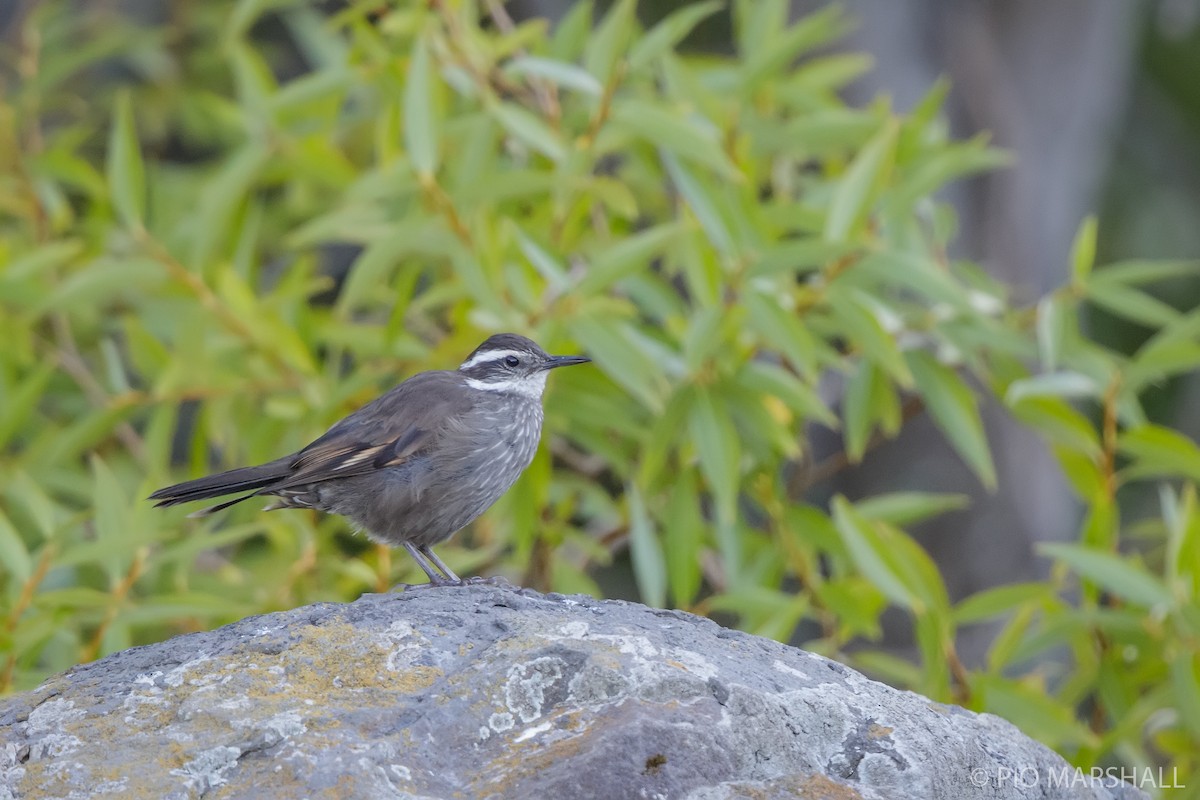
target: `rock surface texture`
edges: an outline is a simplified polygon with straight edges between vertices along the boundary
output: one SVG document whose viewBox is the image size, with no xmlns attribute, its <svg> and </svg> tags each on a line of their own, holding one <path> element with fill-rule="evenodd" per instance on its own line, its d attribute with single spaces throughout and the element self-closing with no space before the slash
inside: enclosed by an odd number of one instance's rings
<svg viewBox="0 0 1200 800">
<path fill-rule="evenodd" d="M 627 603 L 470 585 L 364 597 L 348 605 L 322 604 L 244 620 L 226 627 L 121 652 L 56 677 L 34 691 L 0 701 L 0 798 L 533 798 L 564 799 L 888 798 L 921 800 L 987 798 L 1136 798 L 1141 793 L 1079 776 L 1054 754 L 997 717 L 972 713 L 874 682 L 835 662 L 771 641 L 725 629 L 700 617 Z"/>
</svg>

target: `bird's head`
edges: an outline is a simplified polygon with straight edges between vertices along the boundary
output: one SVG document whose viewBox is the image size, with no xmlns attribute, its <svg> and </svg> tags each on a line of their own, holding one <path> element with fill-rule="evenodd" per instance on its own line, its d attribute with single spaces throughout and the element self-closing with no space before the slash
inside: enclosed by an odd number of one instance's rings
<svg viewBox="0 0 1200 800">
<path fill-rule="evenodd" d="M 525 337 L 510 333 L 492 335 L 476 348 L 458 368 L 470 387 L 480 390 L 501 393 L 510 393 L 537 399 L 541 397 L 549 370 L 559 367 L 587 363 L 590 359 L 583 356 L 556 356 L 547 354 L 537 343 Z"/>
</svg>

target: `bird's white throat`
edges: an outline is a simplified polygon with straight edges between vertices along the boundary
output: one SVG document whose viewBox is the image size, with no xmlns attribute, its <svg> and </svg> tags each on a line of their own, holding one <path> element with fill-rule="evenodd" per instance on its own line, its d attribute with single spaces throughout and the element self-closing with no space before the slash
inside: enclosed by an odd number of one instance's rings
<svg viewBox="0 0 1200 800">
<path fill-rule="evenodd" d="M 533 374 L 523 377 L 511 377 L 495 381 L 489 381 L 470 378 L 465 379 L 467 385 L 478 390 L 500 393 L 511 393 L 535 399 L 541 399 L 546 385 L 548 372 L 543 369 Z"/>
</svg>

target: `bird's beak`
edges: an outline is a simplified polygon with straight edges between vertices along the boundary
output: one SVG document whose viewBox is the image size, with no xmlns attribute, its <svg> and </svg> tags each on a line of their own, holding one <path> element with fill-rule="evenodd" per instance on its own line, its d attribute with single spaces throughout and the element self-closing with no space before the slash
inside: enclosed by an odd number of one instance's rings
<svg viewBox="0 0 1200 800">
<path fill-rule="evenodd" d="M 560 367 L 588 363 L 592 359 L 582 356 L 568 355 L 566 356 L 549 356 L 544 363 L 544 369 L 548 370 Z"/>
</svg>

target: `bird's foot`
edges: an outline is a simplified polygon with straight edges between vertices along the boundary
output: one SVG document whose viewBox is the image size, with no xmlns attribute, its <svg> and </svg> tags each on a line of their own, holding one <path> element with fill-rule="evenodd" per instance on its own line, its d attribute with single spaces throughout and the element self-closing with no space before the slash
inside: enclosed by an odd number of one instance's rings
<svg viewBox="0 0 1200 800">
<path fill-rule="evenodd" d="M 400 593 L 404 592 L 435 588 L 455 586 L 461 585 L 461 582 L 443 579 L 438 581 L 432 581 L 424 583 L 411 584 L 407 583 L 399 583 L 392 587 L 390 591 Z"/>
<path fill-rule="evenodd" d="M 400 583 L 391 588 L 390 592 L 402 592 L 432 588 L 478 586 L 490 586 L 507 589 L 515 590 L 519 588 L 501 575 L 488 577 L 474 576 L 468 578 L 455 580 L 445 579 L 416 584 Z"/>
<path fill-rule="evenodd" d="M 474 585 L 480 585 L 493 586 L 501 588 L 516 589 L 516 586 L 502 576 L 497 575 L 489 577 L 474 576 L 460 581 L 459 585 L 465 586 Z"/>
</svg>

